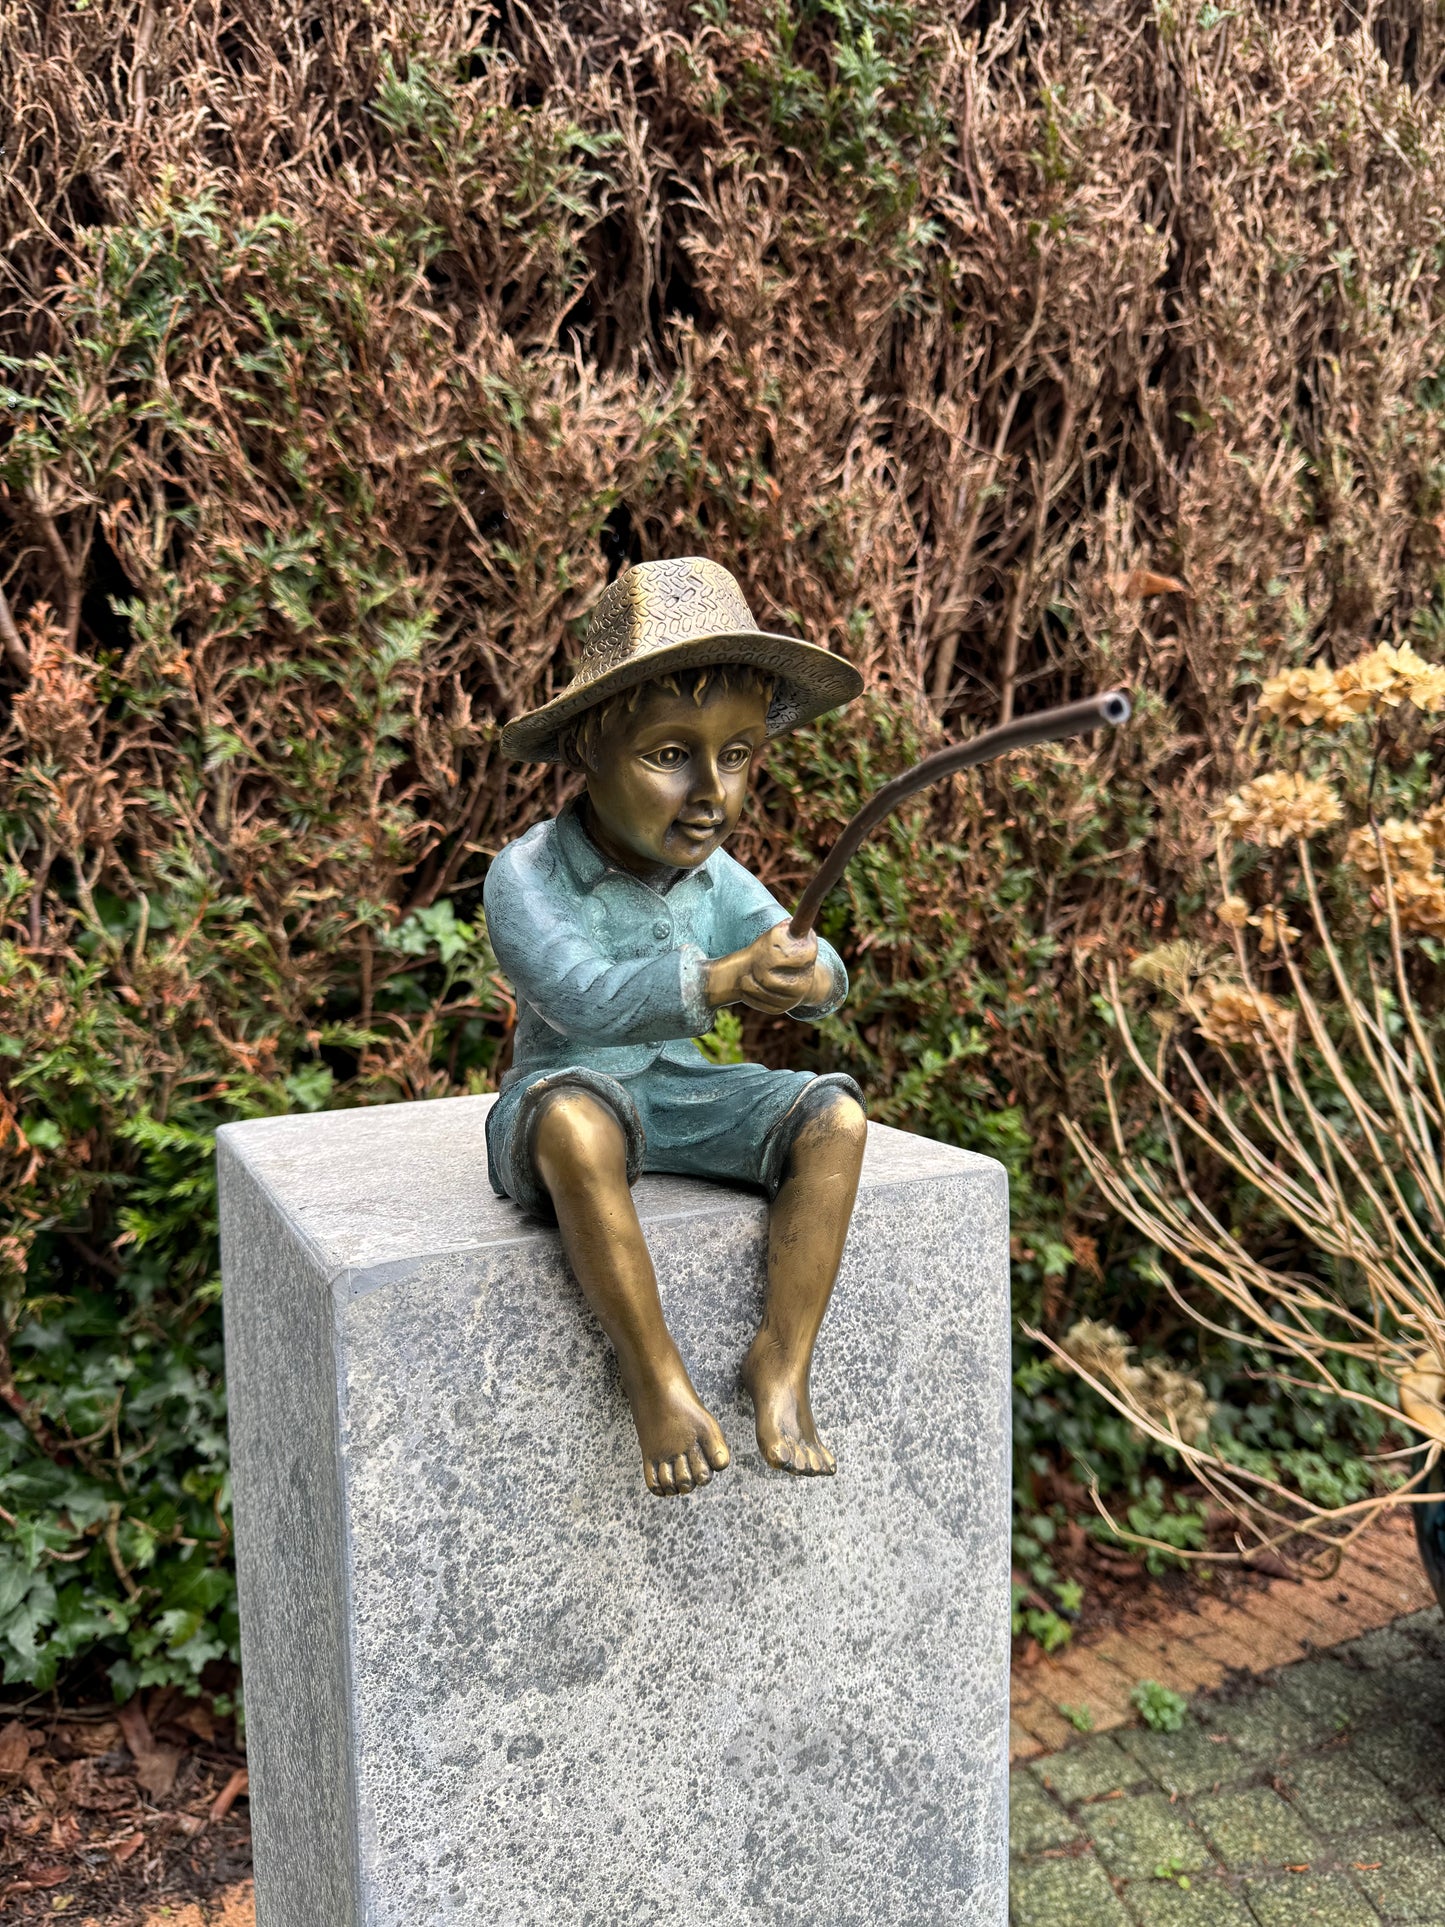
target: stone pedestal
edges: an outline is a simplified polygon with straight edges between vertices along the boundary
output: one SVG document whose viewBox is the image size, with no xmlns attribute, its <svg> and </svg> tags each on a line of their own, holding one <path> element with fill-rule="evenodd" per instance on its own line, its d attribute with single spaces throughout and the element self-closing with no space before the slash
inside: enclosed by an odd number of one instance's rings
<svg viewBox="0 0 1445 1927">
<path fill-rule="evenodd" d="M 735 1454 L 711 1487 L 682 1500 L 650 1497 L 611 1356 L 563 1262 L 557 1237 L 488 1190 L 481 1097 L 245 1123 L 219 1133 L 226 1323 L 259 1927 L 934 1927 L 1005 1922 L 1008 1650 L 1009 1362 L 1006 1178 L 994 1162 L 875 1126 L 839 1285 L 817 1354 L 813 1402 L 840 1464 L 836 1480 L 797 1481 L 762 1464 L 735 1375 L 761 1306 L 766 1208 L 760 1198 L 692 1181 L 645 1178 L 635 1192 L 674 1333 Z"/>
</svg>

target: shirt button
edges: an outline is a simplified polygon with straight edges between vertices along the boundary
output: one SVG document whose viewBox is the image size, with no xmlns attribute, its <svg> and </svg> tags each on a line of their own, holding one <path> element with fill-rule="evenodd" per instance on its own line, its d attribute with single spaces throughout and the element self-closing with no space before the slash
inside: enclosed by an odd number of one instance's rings
<svg viewBox="0 0 1445 1927">
<path fill-rule="evenodd" d="M 669 926 L 663 921 L 659 920 L 653 924 L 652 933 L 655 939 L 660 941 L 669 935 Z"/>
</svg>

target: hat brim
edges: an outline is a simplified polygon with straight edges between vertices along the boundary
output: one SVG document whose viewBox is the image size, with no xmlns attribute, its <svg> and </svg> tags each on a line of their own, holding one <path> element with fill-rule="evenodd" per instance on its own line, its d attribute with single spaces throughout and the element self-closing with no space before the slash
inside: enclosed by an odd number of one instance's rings
<svg viewBox="0 0 1445 1927">
<path fill-rule="evenodd" d="M 785 733 L 853 700 L 863 690 L 863 679 L 852 665 L 824 648 L 781 635 L 753 630 L 693 638 L 649 651 L 582 681 L 575 681 L 554 700 L 506 725 L 500 738 L 501 751 L 512 761 L 563 761 L 559 738 L 569 724 L 608 697 L 679 670 L 735 664 L 758 668 L 774 675 L 777 683 L 766 720 L 769 737 Z"/>
</svg>

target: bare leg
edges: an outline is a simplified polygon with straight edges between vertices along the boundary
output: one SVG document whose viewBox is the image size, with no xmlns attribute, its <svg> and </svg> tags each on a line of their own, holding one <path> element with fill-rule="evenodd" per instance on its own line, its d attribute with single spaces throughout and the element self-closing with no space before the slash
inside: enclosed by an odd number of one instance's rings
<svg viewBox="0 0 1445 1927">
<path fill-rule="evenodd" d="M 771 1207 L 769 1223 L 769 1280 L 763 1319 L 743 1365 L 743 1380 L 753 1401 L 759 1447 L 770 1464 L 804 1475 L 835 1472 L 835 1458 L 818 1437 L 810 1405 L 809 1382 L 814 1346 L 831 1297 L 856 1196 L 866 1136 L 866 1118 L 856 1101 L 842 1094 L 806 1122 L 793 1144 L 788 1174 Z"/>
<path fill-rule="evenodd" d="M 717 1423 L 698 1398 L 664 1318 L 652 1262 L 627 1183 L 625 1141 L 621 1127 L 607 1106 L 581 1090 L 560 1090 L 546 1100 L 538 1122 L 534 1144 L 537 1168 L 551 1196 L 569 1264 L 614 1348 L 636 1426 L 648 1488 L 658 1495 L 689 1492 L 728 1464 L 731 1454 Z"/>
</svg>

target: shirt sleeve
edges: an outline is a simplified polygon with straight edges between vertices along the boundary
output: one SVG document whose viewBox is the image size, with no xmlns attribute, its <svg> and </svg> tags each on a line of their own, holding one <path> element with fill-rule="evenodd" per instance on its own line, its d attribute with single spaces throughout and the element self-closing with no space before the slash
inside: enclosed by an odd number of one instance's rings
<svg viewBox="0 0 1445 1927">
<path fill-rule="evenodd" d="M 495 956 L 517 993 L 558 1034 L 598 1045 L 644 1044 L 705 1034 L 715 1021 L 705 990 L 708 958 L 692 944 L 656 956 L 613 962 L 601 952 L 589 932 L 584 905 L 554 880 L 549 888 L 531 864 L 503 852 L 492 864 L 483 887 L 487 926 Z"/>
<path fill-rule="evenodd" d="M 722 940 L 718 955 L 742 948 L 764 932 L 789 919 L 790 914 L 758 879 L 724 852 L 722 863 L 715 858 L 715 886 L 719 892 L 718 931 Z M 821 1003 L 796 1006 L 787 1014 L 802 1021 L 816 1022 L 836 1011 L 846 1001 L 849 979 L 841 958 L 827 941 L 819 937 L 818 957 L 831 973 L 832 983 L 828 994 Z"/>
</svg>

